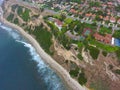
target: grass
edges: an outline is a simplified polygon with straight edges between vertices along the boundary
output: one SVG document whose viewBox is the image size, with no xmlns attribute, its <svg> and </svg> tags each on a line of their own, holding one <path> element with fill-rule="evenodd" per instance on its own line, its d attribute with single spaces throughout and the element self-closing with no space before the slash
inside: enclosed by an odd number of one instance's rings
<svg viewBox="0 0 120 90">
<path fill-rule="evenodd" d="M 30 10 L 28 9 L 21 6 L 17 6 L 17 13 L 24 21 L 28 21 L 30 18 L 29 14 Z M 23 7 L 25 10 L 23 13 Z"/>
<path fill-rule="evenodd" d="M 36 27 L 34 31 L 33 30 L 32 34 L 35 35 L 36 39 L 39 43 L 41 46 L 45 51 L 46 52 L 51 55 L 54 53 L 50 51 L 50 48 L 52 44 L 51 37 L 52 39 L 52 34 L 45 29 L 43 29 L 43 28 L 39 26 L 40 27 Z"/>
<path fill-rule="evenodd" d="M 25 7 L 25 11 L 20 14 L 20 16 L 24 21 L 28 21 L 30 18 L 29 14 L 30 10 L 26 8 Z"/>
<path fill-rule="evenodd" d="M 99 31 L 99 33 L 103 35 L 106 34 L 111 34 L 112 32 L 112 30 L 108 28 L 104 27 L 101 27 Z"/>
<path fill-rule="evenodd" d="M 113 37 L 118 38 L 120 39 L 120 30 L 115 30 L 115 34 L 114 32 Z"/>
<path fill-rule="evenodd" d="M 90 40 L 89 43 L 96 46 L 96 47 L 101 49 L 107 52 L 115 52 L 120 48 L 118 47 L 109 45 L 102 43 L 99 42 L 95 40 Z"/>
<path fill-rule="evenodd" d="M 64 21 L 64 23 L 69 24 L 74 20 L 70 18 L 66 18 Z"/>
</svg>

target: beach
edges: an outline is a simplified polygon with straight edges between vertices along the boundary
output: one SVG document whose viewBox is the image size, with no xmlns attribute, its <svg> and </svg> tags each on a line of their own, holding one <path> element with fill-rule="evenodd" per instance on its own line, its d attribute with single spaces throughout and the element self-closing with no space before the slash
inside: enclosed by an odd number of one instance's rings
<svg viewBox="0 0 120 90">
<path fill-rule="evenodd" d="M 35 48 L 37 52 L 44 61 L 44 62 L 50 66 L 61 78 L 66 86 L 67 86 L 69 90 L 88 90 L 85 86 L 81 86 L 77 81 L 70 77 L 69 73 L 61 66 L 54 60 L 50 57 L 52 56 L 50 56 L 42 49 L 37 41 L 30 35 L 26 32 L 20 27 L 12 23 L 8 22 L 5 18 L 1 17 L 0 20 L 2 23 L 6 25 L 19 31 L 21 35 L 29 41 L 30 44 L 31 42 L 31 45 Z"/>
</svg>

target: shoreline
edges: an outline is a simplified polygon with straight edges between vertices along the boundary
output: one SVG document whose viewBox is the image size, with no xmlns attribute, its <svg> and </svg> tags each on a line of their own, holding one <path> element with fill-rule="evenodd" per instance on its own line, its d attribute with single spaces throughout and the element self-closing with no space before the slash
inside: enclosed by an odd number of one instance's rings
<svg viewBox="0 0 120 90">
<path fill-rule="evenodd" d="M 21 35 L 26 39 L 27 39 L 30 44 L 32 44 L 32 45 L 35 49 L 36 51 L 44 62 L 49 65 L 49 67 L 53 69 L 61 79 L 65 85 L 67 89 L 68 87 L 69 89 L 70 90 L 90 90 L 88 89 L 84 86 L 81 86 L 77 81 L 73 79 L 65 69 L 60 65 L 49 55 L 41 48 L 39 44 L 31 35 L 26 32 L 20 27 L 12 23 L 8 22 L 5 18 L 1 17 L 0 16 L 0 21 L 7 26 L 11 27 L 11 28 L 15 29 L 19 32 L 20 32 Z"/>
</svg>

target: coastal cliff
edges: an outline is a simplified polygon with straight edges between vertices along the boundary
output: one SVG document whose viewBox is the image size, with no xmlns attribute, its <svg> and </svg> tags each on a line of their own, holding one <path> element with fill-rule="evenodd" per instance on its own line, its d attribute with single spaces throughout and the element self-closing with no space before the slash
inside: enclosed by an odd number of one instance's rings
<svg viewBox="0 0 120 90">
<path fill-rule="evenodd" d="M 44 59 L 45 57 L 46 62 L 51 65 L 50 66 L 58 72 L 63 79 L 68 85 L 72 85 L 69 87 L 73 90 L 88 90 L 84 87 L 79 86 L 84 85 L 89 88 L 97 88 L 99 85 L 100 90 L 117 90 L 120 86 L 120 75 L 115 72 L 119 72 L 120 68 L 120 63 L 115 53 L 116 52 L 105 52 L 104 50 L 100 49 L 96 49 L 94 45 L 88 44 L 89 45 L 87 46 L 82 46 L 81 42 L 77 47 L 76 44 L 72 44 L 68 45 L 71 41 L 70 39 L 66 39 L 66 36 L 56 37 L 56 31 L 52 31 L 58 29 L 56 28 L 52 28 L 52 24 L 48 22 L 50 20 L 46 19 L 47 16 L 53 16 L 53 13 L 47 11 L 43 11 L 40 9 L 31 6 L 25 3 L 19 2 L 12 0 L 11 0 L 4 2 L 4 3 L 3 7 L 4 11 L 3 18 L 5 18 L 3 21 L 14 27 L 16 27 L 20 29 L 20 32 L 24 34 L 23 35 L 28 38 L 31 43 L 36 47 L 37 44 L 37 46 L 36 50 L 38 51 L 43 58 Z M 44 52 L 48 53 L 51 57 L 41 54 Z M 39 47 L 38 43 L 41 44 L 40 45 L 44 50 L 44 51 L 38 48 Z M 31 37 L 27 34 L 24 33 L 28 33 L 33 37 Z M 34 39 L 33 41 L 34 38 L 39 42 L 37 43 Z M 13 23 L 16 25 L 11 24 L 9 23 Z M 19 27 L 23 28 L 21 30 Z M 65 75 L 62 74 L 63 71 Z M 46 59 L 51 59 L 49 60 L 51 61 L 47 60 Z M 70 78 L 74 78 L 74 80 L 72 79 Z M 77 80 L 79 84 L 76 82 Z M 27 37 L 28 35 L 30 38 Z M 88 45 L 87 44 L 85 41 L 86 45 Z M 58 62 L 57 63 L 57 64 L 54 63 Z M 59 35 L 61 34 L 60 32 Z M 65 42 L 62 41 L 67 41 Z M 35 44 L 32 43 L 34 42 Z M 52 57 L 53 59 L 50 58 Z M 62 70 L 61 68 L 62 65 Z M 68 81 L 70 80 L 71 82 Z"/>
</svg>

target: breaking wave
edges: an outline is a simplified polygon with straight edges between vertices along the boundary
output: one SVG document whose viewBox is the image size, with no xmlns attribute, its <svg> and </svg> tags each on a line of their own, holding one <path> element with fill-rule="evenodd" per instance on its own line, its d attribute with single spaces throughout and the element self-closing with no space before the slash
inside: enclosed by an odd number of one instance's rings
<svg viewBox="0 0 120 90">
<path fill-rule="evenodd" d="M 25 47 L 29 49 L 29 52 L 32 57 L 32 60 L 36 62 L 37 62 L 38 71 L 39 75 L 39 78 L 43 78 L 42 79 L 46 85 L 48 90 L 66 90 L 65 86 L 64 85 L 61 81 L 61 80 L 51 68 L 46 64 L 44 62 L 36 51 L 34 47 L 22 37 L 21 36 L 17 31 L 12 29 L 12 28 L 7 27 L 3 25 L 0 26 L 0 27 L 7 31 L 9 34 L 11 36 L 19 43 L 23 44 Z"/>
</svg>

